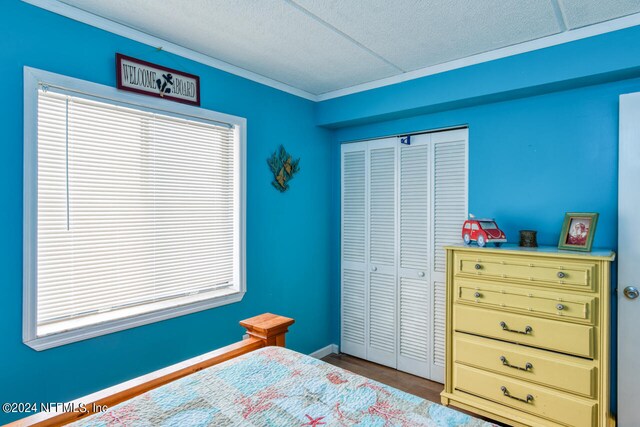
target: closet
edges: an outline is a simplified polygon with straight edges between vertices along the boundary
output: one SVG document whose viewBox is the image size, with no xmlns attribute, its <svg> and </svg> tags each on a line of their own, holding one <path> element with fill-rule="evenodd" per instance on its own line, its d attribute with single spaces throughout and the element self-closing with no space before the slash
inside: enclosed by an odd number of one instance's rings
<svg viewBox="0 0 640 427">
<path fill-rule="evenodd" d="M 461 241 L 460 228 L 467 215 L 467 174 L 468 129 L 446 131 L 413 135 L 409 138 L 394 137 L 343 144 L 341 148 L 341 351 L 345 353 L 440 382 L 444 381 L 445 277 L 445 253 L 443 246 Z"/>
</svg>

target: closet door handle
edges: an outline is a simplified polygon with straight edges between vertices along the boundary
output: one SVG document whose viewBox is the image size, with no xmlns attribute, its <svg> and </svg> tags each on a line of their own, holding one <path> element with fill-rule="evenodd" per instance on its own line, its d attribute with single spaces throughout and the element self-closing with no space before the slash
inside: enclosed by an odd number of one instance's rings
<svg viewBox="0 0 640 427">
<path fill-rule="evenodd" d="M 377 267 L 376 266 L 372 266 L 371 269 L 371 271 L 375 272 L 377 271 Z"/>
<path fill-rule="evenodd" d="M 531 333 L 532 331 L 532 327 L 530 326 L 526 326 L 524 331 L 514 330 L 510 329 L 504 321 L 501 321 L 499 325 L 502 329 L 503 330 L 509 332 L 521 334 L 525 334 L 526 335 Z"/>
<path fill-rule="evenodd" d="M 531 394 L 527 394 L 526 398 L 522 398 L 516 397 L 511 395 L 507 388 L 503 385 L 501 388 L 503 395 L 512 399 L 529 404 L 530 403 L 534 400 L 534 398 Z"/>
<path fill-rule="evenodd" d="M 419 272 L 418 275 L 420 277 L 425 277 L 425 272 Z"/>
</svg>

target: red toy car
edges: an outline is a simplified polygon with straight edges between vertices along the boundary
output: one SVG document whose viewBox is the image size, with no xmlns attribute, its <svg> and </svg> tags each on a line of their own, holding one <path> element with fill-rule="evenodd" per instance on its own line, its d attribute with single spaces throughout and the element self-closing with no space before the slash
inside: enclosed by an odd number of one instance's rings
<svg viewBox="0 0 640 427">
<path fill-rule="evenodd" d="M 498 246 L 507 241 L 504 233 L 497 225 L 494 219 L 477 219 L 473 218 L 464 222 L 462 230 L 462 237 L 465 244 L 468 245 L 473 241 L 477 242 L 479 247 L 483 247 L 488 243 L 493 243 Z"/>
</svg>

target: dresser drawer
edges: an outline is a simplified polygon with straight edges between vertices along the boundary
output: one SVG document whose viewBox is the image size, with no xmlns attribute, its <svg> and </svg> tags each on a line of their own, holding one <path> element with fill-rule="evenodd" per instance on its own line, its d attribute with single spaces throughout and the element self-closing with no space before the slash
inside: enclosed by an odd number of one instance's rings
<svg viewBox="0 0 640 427">
<path fill-rule="evenodd" d="M 551 387 L 561 390 L 578 394 L 588 397 L 595 397 L 597 370 L 593 362 L 565 355 L 523 347 L 518 345 L 457 333 L 454 337 L 454 362 L 471 366 Z"/>
<path fill-rule="evenodd" d="M 570 426 L 585 427 L 590 427 L 594 425 L 595 417 L 597 410 L 597 401 L 582 398 L 503 376 L 456 364 L 454 368 L 454 388 L 486 399 Z"/>
<path fill-rule="evenodd" d="M 455 296 L 457 301 L 471 304 L 481 307 L 510 310 L 553 318 L 568 319 L 593 324 L 596 298 L 590 296 L 566 294 L 549 291 L 543 291 L 538 288 L 522 287 L 507 284 L 501 285 L 495 285 L 480 281 L 465 281 L 458 279 L 455 286 Z"/>
<path fill-rule="evenodd" d="M 511 281 L 532 282 L 541 285 L 587 290 L 595 290 L 596 262 L 574 262 L 563 260 L 541 260 L 519 257 L 501 256 L 486 254 L 456 253 L 454 263 L 454 275 L 462 277 L 488 278 L 495 279 L 506 279 Z"/>
<path fill-rule="evenodd" d="M 481 308 L 469 307 L 454 303 L 453 326 L 454 330 L 468 333 L 527 345 L 585 357 L 593 358 L 594 348 L 594 327 L 590 326 L 526 316 L 511 313 L 487 310 Z"/>
</svg>

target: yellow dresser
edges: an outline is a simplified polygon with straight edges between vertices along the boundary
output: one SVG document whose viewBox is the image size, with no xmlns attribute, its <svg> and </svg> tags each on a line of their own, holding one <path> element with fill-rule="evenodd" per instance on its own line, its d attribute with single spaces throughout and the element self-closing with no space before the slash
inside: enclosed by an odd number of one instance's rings
<svg viewBox="0 0 640 427">
<path fill-rule="evenodd" d="M 500 248 L 484 248 L 460 246 L 447 247 L 446 375 L 442 403 L 462 408 L 514 426 L 553 426 L 602 427 L 614 425 L 609 410 L 609 376 L 610 270 L 615 254 L 610 251 L 595 251 L 588 253 L 561 251 L 553 247 L 523 248 L 508 245 Z"/>
</svg>

